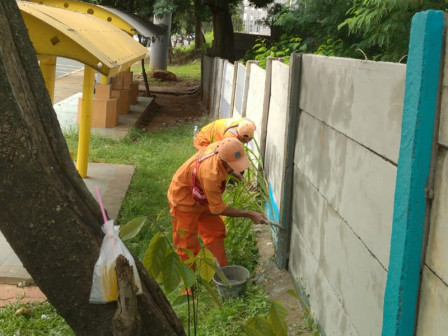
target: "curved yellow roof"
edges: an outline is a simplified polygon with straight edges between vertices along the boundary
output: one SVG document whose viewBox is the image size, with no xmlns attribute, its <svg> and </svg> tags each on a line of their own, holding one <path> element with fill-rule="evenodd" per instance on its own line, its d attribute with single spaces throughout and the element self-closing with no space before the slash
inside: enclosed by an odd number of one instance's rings
<svg viewBox="0 0 448 336">
<path fill-rule="evenodd" d="M 121 29 L 91 15 L 25 1 L 17 1 L 18 5 L 24 19 L 31 40 L 37 55 L 44 55 L 59 56 L 76 60 L 88 65 L 105 75 L 110 76 L 127 69 L 135 62 L 145 57 L 147 50 Z"/>
<path fill-rule="evenodd" d="M 41 4 L 57 7 L 73 11 L 90 14 L 103 20 L 123 30 L 129 34 L 132 35 L 138 34 L 149 38 L 157 36 L 164 35 L 167 30 L 147 20 L 145 20 L 133 14 L 125 12 L 109 6 L 97 5 L 82 1 L 74 0 L 26 0 L 28 1 Z"/>
<path fill-rule="evenodd" d="M 78 1 L 70 0 L 27 0 L 31 2 L 42 4 L 78 12 L 90 14 L 103 20 L 108 22 L 132 35 L 138 34 L 135 28 L 124 20 L 116 15 L 96 5 L 90 3 Z"/>
</svg>

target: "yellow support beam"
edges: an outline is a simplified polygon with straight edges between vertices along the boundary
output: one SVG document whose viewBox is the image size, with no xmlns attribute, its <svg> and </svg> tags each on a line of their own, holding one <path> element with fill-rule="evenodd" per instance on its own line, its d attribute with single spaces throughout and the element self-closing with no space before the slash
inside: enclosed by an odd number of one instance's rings
<svg viewBox="0 0 448 336">
<path fill-rule="evenodd" d="M 101 78 L 100 83 L 103 84 L 108 84 L 109 82 L 109 78 L 107 76 L 101 75 Z"/>
<path fill-rule="evenodd" d="M 93 95 L 95 80 L 95 70 L 89 66 L 85 64 L 84 73 L 82 103 L 81 112 L 79 120 L 79 135 L 78 146 L 77 165 L 76 165 L 78 172 L 82 178 L 87 178 L 87 171 L 89 151 L 92 109 Z"/>
<path fill-rule="evenodd" d="M 51 99 L 51 102 L 54 103 L 54 91 L 55 87 L 56 67 L 56 56 L 38 56 L 38 58 L 40 65 L 41 70 L 45 83 L 47 89 Z"/>
</svg>

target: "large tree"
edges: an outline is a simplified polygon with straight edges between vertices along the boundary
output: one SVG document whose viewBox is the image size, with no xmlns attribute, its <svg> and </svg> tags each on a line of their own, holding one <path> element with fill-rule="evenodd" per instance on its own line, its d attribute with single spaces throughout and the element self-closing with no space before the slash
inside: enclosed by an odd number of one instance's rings
<svg viewBox="0 0 448 336">
<path fill-rule="evenodd" d="M 212 13 L 214 38 L 212 49 L 212 55 L 233 61 L 234 59 L 234 41 L 233 28 L 231 16 L 231 6 L 235 6 L 244 2 L 240 0 L 204 0 L 204 2 L 210 9 Z M 250 3 L 258 7 L 266 6 L 274 1 L 272 0 L 251 0 Z"/>
<path fill-rule="evenodd" d="M 42 77 L 34 51 L 15 0 L 1 0 L 0 5 L 0 28 L 2 35 L 0 42 L 0 99 L 2 103 L 0 110 L 0 229 L 35 281 L 58 312 L 78 335 L 112 335 L 112 319 L 117 307 L 116 303 L 95 305 L 89 303 L 93 267 L 98 257 L 103 236 L 100 226 L 102 222 L 100 209 L 74 167 Z M 136 259 L 144 293 L 138 296 L 138 310 L 141 319 L 142 335 L 184 335 L 183 327 L 156 282 L 150 278 L 140 262 Z"/>
</svg>

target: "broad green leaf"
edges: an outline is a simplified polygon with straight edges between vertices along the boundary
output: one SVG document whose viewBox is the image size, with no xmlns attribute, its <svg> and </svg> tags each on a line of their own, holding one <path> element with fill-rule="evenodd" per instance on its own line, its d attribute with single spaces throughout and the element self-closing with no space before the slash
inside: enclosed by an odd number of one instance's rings
<svg viewBox="0 0 448 336">
<path fill-rule="evenodd" d="M 191 268 L 184 264 L 182 264 L 182 278 L 184 282 L 184 286 L 187 288 L 189 288 L 193 286 L 195 282 L 196 278 L 195 277 L 195 273 Z"/>
<path fill-rule="evenodd" d="M 181 280 L 181 274 L 182 264 L 179 257 L 175 252 L 171 252 L 165 257 L 162 268 L 162 273 L 163 285 L 166 293 L 169 293 L 176 289 L 179 284 Z"/>
<path fill-rule="evenodd" d="M 161 271 L 166 252 L 169 246 L 165 238 L 161 232 L 159 232 L 154 235 L 149 244 L 148 248 L 145 253 L 143 260 L 143 264 L 153 278 L 156 279 Z"/>
<path fill-rule="evenodd" d="M 203 280 L 201 282 L 206 290 L 207 290 L 210 295 L 217 305 L 220 307 L 222 306 L 222 303 L 216 291 L 207 281 Z"/>
<path fill-rule="evenodd" d="M 277 301 L 273 301 L 271 305 L 270 314 L 269 312 L 268 318 L 268 322 L 272 325 L 274 332 L 276 336 L 287 336 L 287 329 L 286 316 L 288 315 L 288 311 L 284 308 L 282 302 Z"/>
<path fill-rule="evenodd" d="M 246 334 L 246 335 L 251 336 L 265 336 L 262 332 L 253 327 L 246 325 L 242 327 L 244 328 L 243 329 Z"/>
<path fill-rule="evenodd" d="M 225 275 L 220 268 L 216 267 L 215 271 L 216 273 L 222 281 L 225 284 L 230 287 L 231 287 L 231 284 L 227 277 Z"/>
<path fill-rule="evenodd" d="M 120 227 L 120 235 L 123 241 L 125 241 L 129 240 L 133 238 L 139 233 L 141 229 L 144 225 L 146 223 L 147 217 L 141 216 L 143 217 L 137 217 L 133 219 L 127 223 L 121 226 Z"/>
<path fill-rule="evenodd" d="M 288 292 L 287 293 L 292 296 L 299 300 L 300 300 L 300 299 L 297 293 L 294 289 L 290 289 L 286 291 Z"/>
<path fill-rule="evenodd" d="M 197 256 L 197 262 L 196 260 L 197 269 L 199 270 L 199 274 L 201 278 L 208 282 L 210 282 L 212 279 L 215 272 L 213 268 L 209 265 L 214 263 L 214 257 L 211 251 L 205 248 L 201 248 Z"/>
<path fill-rule="evenodd" d="M 269 336 L 274 336 L 274 332 L 272 327 L 270 323 L 263 317 L 259 316 L 256 316 L 250 320 L 247 325 L 261 333 L 262 335 Z"/>
<path fill-rule="evenodd" d="M 172 303 L 171 301 L 171 306 L 174 307 L 179 307 L 184 305 L 188 303 L 188 300 L 187 295 L 179 295 Z"/>
</svg>

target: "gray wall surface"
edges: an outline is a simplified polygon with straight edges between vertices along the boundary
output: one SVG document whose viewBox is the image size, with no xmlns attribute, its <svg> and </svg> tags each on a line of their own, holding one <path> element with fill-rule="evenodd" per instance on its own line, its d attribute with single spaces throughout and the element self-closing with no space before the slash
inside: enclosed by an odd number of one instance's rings
<svg viewBox="0 0 448 336">
<path fill-rule="evenodd" d="M 416 336 L 422 336 L 428 335 L 435 336 L 443 336 L 448 334 L 448 321 L 447 317 L 448 307 L 448 264 L 447 260 L 448 252 L 448 143 L 448 67 L 445 59 L 445 66 L 443 72 L 440 115 L 440 126 L 438 134 L 438 144 L 435 161 L 434 197 L 431 207 L 429 230 L 425 262 L 423 266 L 423 276 L 421 284 L 417 329 Z M 448 49 L 444 51 L 446 57 Z M 448 48 L 446 44 L 444 48 Z"/>
<path fill-rule="evenodd" d="M 241 103 L 246 105 L 246 116 L 255 122 L 257 128 L 254 138 L 260 144 L 272 198 L 280 213 L 286 201 L 291 201 L 291 236 L 289 248 L 289 271 L 303 300 L 326 335 L 341 335 L 378 336 L 382 329 L 383 307 L 390 251 L 397 164 L 401 138 L 401 124 L 405 86 L 406 65 L 400 64 L 310 55 L 301 55 L 299 78 L 288 78 L 291 74 L 289 66 L 272 59 L 265 70 L 254 64 L 246 64 L 247 92 Z M 439 147 L 435 172 L 435 186 L 426 258 L 423 272 L 417 330 L 417 335 L 446 335 L 448 320 L 445 316 L 448 309 L 448 264 L 445 259 L 448 252 L 448 189 L 448 80 L 445 76 L 442 98 L 442 113 L 440 118 Z M 292 176 L 285 176 L 287 114 L 297 113 L 297 122 Z M 235 79 L 234 111 L 238 110 L 244 85 L 237 70 Z M 285 200 L 280 189 L 286 178 L 292 185 L 292 200 Z M 299 108 L 295 111 L 288 111 L 291 94 L 299 96 Z M 288 80 L 300 83 L 299 92 L 289 92 Z M 276 231 L 272 233 L 276 242 Z M 253 142 L 248 146 L 254 148 Z"/>
</svg>

